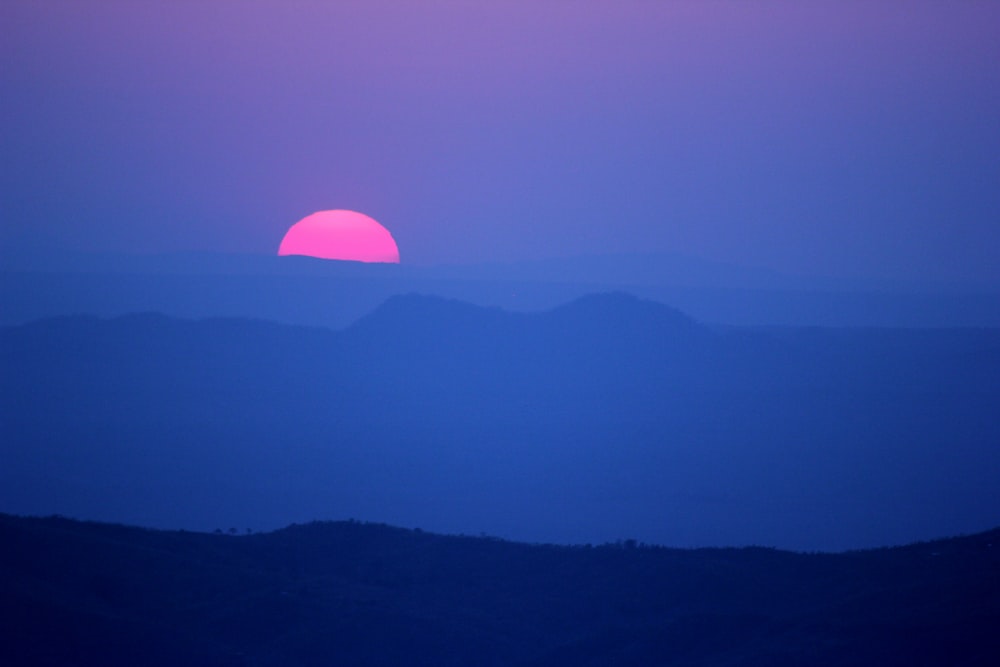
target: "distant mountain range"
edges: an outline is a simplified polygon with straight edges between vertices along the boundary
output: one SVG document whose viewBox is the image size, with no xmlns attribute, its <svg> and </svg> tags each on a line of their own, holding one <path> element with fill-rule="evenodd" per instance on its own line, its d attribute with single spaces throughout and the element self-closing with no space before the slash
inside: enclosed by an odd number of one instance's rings
<svg viewBox="0 0 1000 667">
<path fill-rule="evenodd" d="M 936 665 L 992 666 L 999 662 L 1000 530 L 897 548 L 835 555 L 797 554 L 759 548 L 683 551 L 624 542 L 585 548 L 517 544 L 484 537 L 456 537 L 355 522 L 298 524 L 269 534 L 164 532 L 114 525 L 0 515 L 0 617 L 3 621 L 0 663 L 27 667 L 76 664 L 116 666 L 223 665 L 265 667 L 284 665 L 431 666 L 503 665 L 541 667 L 795 665 L 818 667 L 866 665 Z"/>
<path fill-rule="evenodd" d="M 181 320 L 149 313 L 106 320 L 76 315 L 0 329 L 0 511 L 66 515 L 159 527 L 207 530 L 230 526 L 271 529 L 296 521 L 352 517 L 444 532 L 488 533 L 518 540 L 575 543 L 629 539 L 680 546 L 761 544 L 808 551 L 876 546 L 981 530 L 1000 523 L 995 484 L 1000 472 L 1000 331 L 993 329 L 921 330 L 709 327 L 661 304 L 614 292 L 589 296 L 539 314 L 513 313 L 435 297 L 396 296 L 342 332 L 240 319 Z"/>
<path fill-rule="evenodd" d="M 154 311 L 187 318 L 224 316 L 261 318 L 292 324 L 346 327 L 396 293 L 419 292 L 522 312 L 545 310 L 592 292 L 620 290 L 673 305 L 708 323 L 747 325 L 902 326 L 1000 326 L 1000 290 L 977 286 L 907 284 L 794 276 L 670 254 L 605 255 L 501 264 L 434 266 L 383 265 L 325 261 L 312 258 L 214 254 L 141 255 L 71 255 L 42 262 L 0 257 L 0 325 L 20 324 L 34 319 L 72 313 L 114 316 L 140 311 Z"/>
</svg>

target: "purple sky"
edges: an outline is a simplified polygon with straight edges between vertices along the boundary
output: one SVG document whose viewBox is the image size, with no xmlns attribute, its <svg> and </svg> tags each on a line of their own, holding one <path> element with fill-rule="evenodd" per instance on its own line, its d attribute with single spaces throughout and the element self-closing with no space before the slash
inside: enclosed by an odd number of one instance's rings
<svg viewBox="0 0 1000 667">
<path fill-rule="evenodd" d="M 289 225 L 317 209 L 353 208 L 375 217 L 394 233 L 404 262 L 424 264 L 520 259 L 607 252 L 668 251 L 792 272 L 889 278 L 965 280 L 1000 287 L 1000 2 L 889 1 L 777 2 L 562 1 L 442 2 L 4 0 L 0 5 L 1 240 L 7 253 L 44 247 L 137 252 L 192 250 L 273 253 Z"/>
</svg>

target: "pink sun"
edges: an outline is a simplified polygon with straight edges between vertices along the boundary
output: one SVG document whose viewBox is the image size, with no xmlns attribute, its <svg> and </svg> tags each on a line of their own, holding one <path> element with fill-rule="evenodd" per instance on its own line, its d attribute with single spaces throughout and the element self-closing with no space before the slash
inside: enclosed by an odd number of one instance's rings
<svg viewBox="0 0 1000 667">
<path fill-rule="evenodd" d="M 326 259 L 389 263 L 399 263 L 399 253 L 397 245 L 389 231 L 374 219 L 361 213 L 348 210 L 328 210 L 314 213 L 294 224 L 286 233 L 280 244 L 278 255 L 302 255 Z"/>
</svg>

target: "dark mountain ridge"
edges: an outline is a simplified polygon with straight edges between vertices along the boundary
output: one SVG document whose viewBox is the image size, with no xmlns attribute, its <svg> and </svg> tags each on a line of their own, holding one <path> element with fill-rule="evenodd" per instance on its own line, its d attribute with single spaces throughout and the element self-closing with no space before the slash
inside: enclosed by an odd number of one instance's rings
<svg viewBox="0 0 1000 667">
<path fill-rule="evenodd" d="M 1000 641 L 995 632 L 1000 613 L 1000 530 L 896 548 L 838 554 L 797 554 L 761 548 L 680 550 L 621 543 L 590 547 L 521 544 L 486 538 L 448 536 L 355 522 L 297 524 L 268 534 L 234 535 L 155 531 L 116 525 L 0 515 L 0 610 L 6 639 L 0 646 L 0 662 L 12 665 L 317 665 L 321 664 L 382 665 L 708 665 L 993 665 L 1000 656 Z"/>
<path fill-rule="evenodd" d="M 207 529 L 229 525 L 271 528 L 297 521 L 350 516 L 448 532 L 485 532 L 530 541 L 601 542 L 623 538 L 688 546 L 760 543 L 798 549 L 834 549 L 891 544 L 977 530 L 1000 523 L 994 485 L 999 475 L 1000 331 L 988 329 L 910 330 L 743 329 L 702 326 L 668 307 L 622 294 L 596 295 L 544 313 L 519 314 L 416 295 L 398 297 L 344 331 L 228 319 L 188 321 L 147 314 L 102 321 L 91 317 L 58 318 L 0 330 L 0 509 L 21 513 L 55 513 L 169 528 Z"/>
<path fill-rule="evenodd" d="M 679 311 L 659 303 L 639 298 L 625 292 L 607 292 L 587 295 L 546 311 L 534 313 L 520 313 L 505 311 L 499 308 L 478 306 L 458 300 L 412 293 L 394 296 L 357 322 L 346 328 L 346 332 L 361 332 L 365 334 L 405 325 L 407 334 L 414 333 L 417 323 L 435 327 L 435 331 L 453 337 L 468 330 L 481 331 L 500 327 L 511 333 L 518 327 L 552 328 L 565 337 L 585 336 L 592 330 L 595 320 L 614 321 L 616 334 L 632 330 L 652 331 L 656 336 L 693 330 L 698 326 L 693 320 Z"/>
</svg>

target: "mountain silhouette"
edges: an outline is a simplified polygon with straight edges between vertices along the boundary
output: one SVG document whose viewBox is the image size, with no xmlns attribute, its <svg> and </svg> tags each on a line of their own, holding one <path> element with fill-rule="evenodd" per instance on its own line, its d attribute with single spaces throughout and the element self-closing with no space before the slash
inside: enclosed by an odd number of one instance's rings
<svg viewBox="0 0 1000 667">
<path fill-rule="evenodd" d="M 596 257 L 505 266 L 427 267 L 329 261 L 312 258 L 216 254 L 133 256 L 99 255 L 81 264 L 65 257 L 44 268 L 0 260 L 0 326 L 22 324 L 41 318 L 76 312 L 111 317 L 139 311 L 162 312 L 179 318 L 238 317 L 267 319 L 289 324 L 345 328 L 394 295 L 413 292 L 436 294 L 484 306 L 498 306 L 518 312 L 538 312 L 597 291 L 622 290 L 675 306 L 704 322 L 747 325 L 846 326 L 1000 326 L 1000 294 L 995 290 L 966 286 L 848 284 L 842 281 L 815 283 L 796 276 L 775 280 L 758 272 L 729 271 L 718 265 L 693 266 L 681 258 L 656 256 Z"/>
<path fill-rule="evenodd" d="M 299 521 L 350 516 L 446 532 L 485 532 L 519 540 L 573 543 L 631 539 L 680 546 L 763 544 L 803 550 L 878 546 L 979 530 L 1000 523 L 993 486 L 1000 471 L 998 404 L 1000 393 L 1000 331 L 989 329 L 848 329 L 707 327 L 662 304 L 616 293 L 590 296 L 546 312 L 512 313 L 419 294 L 396 297 L 341 332 L 240 319 L 179 320 L 149 313 L 105 320 L 78 315 L 0 329 L 0 511 L 39 514 L 55 513 L 166 528 L 210 529 L 223 524 L 268 529 Z"/>
</svg>

